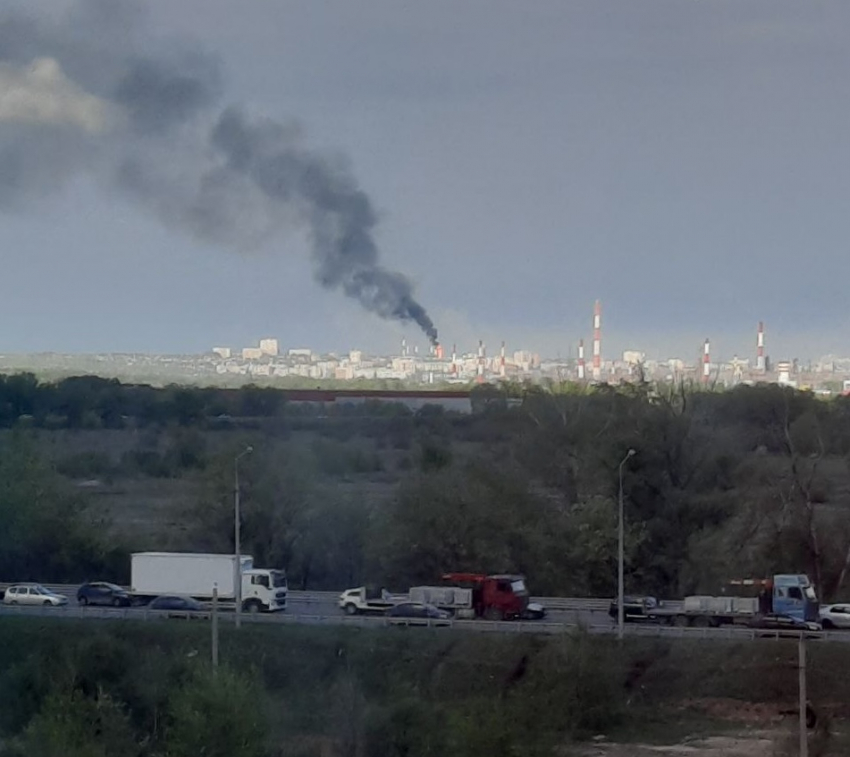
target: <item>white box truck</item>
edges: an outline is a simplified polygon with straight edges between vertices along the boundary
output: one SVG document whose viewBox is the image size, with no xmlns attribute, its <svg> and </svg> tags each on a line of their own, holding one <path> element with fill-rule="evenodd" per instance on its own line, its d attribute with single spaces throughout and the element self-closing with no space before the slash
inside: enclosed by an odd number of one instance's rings
<svg viewBox="0 0 850 757">
<path fill-rule="evenodd" d="M 223 604 L 234 603 L 236 598 L 237 559 L 235 555 L 219 554 L 148 552 L 131 554 L 131 594 L 138 601 L 147 601 L 165 594 L 189 596 L 201 601 L 211 601 L 215 587 Z M 281 570 L 261 569 L 254 568 L 252 556 L 241 557 L 242 569 L 242 607 L 245 612 L 270 612 L 284 610 L 286 606 L 288 586 L 285 572 Z"/>
</svg>

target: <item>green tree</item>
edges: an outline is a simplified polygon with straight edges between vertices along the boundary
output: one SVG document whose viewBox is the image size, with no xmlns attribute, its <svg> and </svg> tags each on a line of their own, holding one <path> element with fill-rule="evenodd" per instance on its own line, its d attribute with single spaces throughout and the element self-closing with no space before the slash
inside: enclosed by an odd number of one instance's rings
<svg viewBox="0 0 850 757">
<path fill-rule="evenodd" d="M 264 708 L 265 696 L 248 676 L 223 667 L 215 671 L 199 668 L 188 681 L 182 684 L 171 697 L 169 711 L 169 724 L 166 730 L 166 757 L 263 757 L 271 753 L 268 745 L 269 727 L 267 713 Z"/>
<path fill-rule="evenodd" d="M 4 526 L 0 531 L 0 575 L 9 580 L 73 581 L 82 579 L 102 566 L 106 551 L 99 536 L 100 532 L 85 501 L 76 493 L 71 491 L 59 475 L 38 452 L 33 440 L 25 432 L 15 432 L 0 449 L 0 521 Z"/>
<path fill-rule="evenodd" d="M 38 714 L 31 721 L 20 738 L 14 741 L 7 753 L 12 757 L 109 757 L 133 757 L 142 753 L 142 747 L 133 730 L 128 716 L 121 705 L 102 690 L 93 697 L 84 696 L 81 692 L 72 689 L 53 693 L 47 698 Z"/>
</svg>

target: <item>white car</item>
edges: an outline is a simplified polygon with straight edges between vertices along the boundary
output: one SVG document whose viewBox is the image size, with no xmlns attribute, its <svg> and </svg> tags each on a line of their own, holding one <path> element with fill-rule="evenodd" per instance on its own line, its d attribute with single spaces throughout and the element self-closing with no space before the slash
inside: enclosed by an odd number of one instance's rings
<svg viewBox="0 0 850 757">
<path fill-rule="evenodd" d="M 4 604 L 9 605 L 28 605 L 59 606 L 68 604 L 68 598 L 53 592 L 38 584 L 17 584 L 6 589 L 3 599 Z"/>
<path fill-rule="evenodd" d="M 822 626 L 825 630 L 834 629 L 846 629 L 850 628 L 850 604 L 833 604 L 824 606 L 820 608 L 820 618 Z"/>
</svg>

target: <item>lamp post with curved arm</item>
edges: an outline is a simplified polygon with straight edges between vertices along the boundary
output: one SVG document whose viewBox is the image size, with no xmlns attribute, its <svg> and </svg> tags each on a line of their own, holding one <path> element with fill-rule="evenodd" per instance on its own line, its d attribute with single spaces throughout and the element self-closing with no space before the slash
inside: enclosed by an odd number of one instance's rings
<svg viewBox="0 0 850 757">
<path fill-rule="evenodd" d="M 237 628 L 241 627 L 242 593 L 241 535 L 241 513 L 239 471 L 239 462 L 241 458 L 253 452 L 253 447 L 248 446 L 234 458 L 234 534 L 235 558 L 235 624 Z"/>
<path fill-rule="evenodd" d="M 636 450 L 630 448 L 619 465 L 619 486 L 618 509 L 619 513 L 618 538 L 618 637 L 621 641 L 624 636 L 624 626 L 625 622 L 624 605 L 624 502 L 623 479 L 623 468 L 625 464 L 630 458 L 636 454 Z"/>
</svg>

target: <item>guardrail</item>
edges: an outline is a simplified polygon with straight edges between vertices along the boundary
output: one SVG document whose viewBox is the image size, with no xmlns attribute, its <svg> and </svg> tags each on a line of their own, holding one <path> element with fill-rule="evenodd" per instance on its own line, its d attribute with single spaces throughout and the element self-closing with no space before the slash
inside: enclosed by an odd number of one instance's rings
<svg viewBox="0 0 850 757">
<path fill-rule="evenodd" d="M 244 623 L 301 625 L 336 625 L 379 628 L 406 626 L 441 628 L 484 633 L 506 633 L 555 634 L 575 632 L 580 629 L 594 635 L 614 635 L 617 631 L 616 625 L 609 623 L 602 625 L 571 622 L 458 620 L 398 619 L 378 616 L 327 614 L 246 614 L 241 618 Z M 211 612 L 189 613 L 150 610 L 144 607 L 128 608 L 87 607 L 71 605 L 53 607 L 20 605 L 16 606 L 0 605 L 0 617 L 28 616 L 51 617 L 58 619 L 72 619 L 130 621 L 146 621 L 171 619 L 192 620 L 209 620 Z M 644 625 L 637 624 L 624 627 L 628 637 L 681 638 L 706 641 L 713 640 L 798 639 L 800 634 L 792 631 L 726 627 L 720 628 L 699 628 Z M 806 632 L 806 638 L 818 642 L 850 642 L 850 633 L 836 631 Z M 219 620 L 224 623 L 233 622 L 233 614 L 222 613 Z"/>
</svg>

